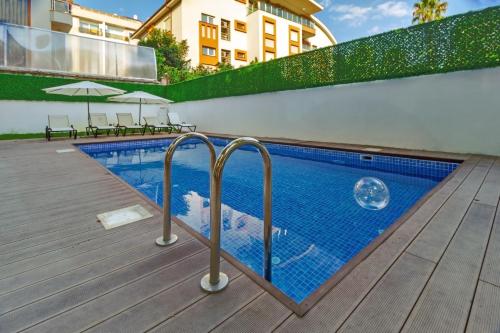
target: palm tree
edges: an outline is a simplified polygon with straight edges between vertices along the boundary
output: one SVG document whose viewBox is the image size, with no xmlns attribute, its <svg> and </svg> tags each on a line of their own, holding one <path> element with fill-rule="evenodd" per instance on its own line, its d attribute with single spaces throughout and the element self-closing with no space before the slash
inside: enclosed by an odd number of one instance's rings
<svg viewBox="0 0 500 333">
<path fill-rule="evenodd" d="M 413 18 L 412 23 L 419 23 L 419 24 L 441 19 L 446 11 L 448 7 L 448 2 L 441 2 L 441 0 L 421 0 L 414 4 Z"/>
</svg>

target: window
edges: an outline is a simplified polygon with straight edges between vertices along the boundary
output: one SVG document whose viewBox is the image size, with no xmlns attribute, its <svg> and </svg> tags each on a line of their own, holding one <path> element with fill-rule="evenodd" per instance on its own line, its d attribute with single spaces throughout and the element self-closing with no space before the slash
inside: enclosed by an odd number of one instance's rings
<svg viewBox="0 0 500 333">
<path fill-rule="evenodd" d="M 221 22 L 221 39 L 224 40 L 230 41 L 231 37 L 230 21 L 222 19 Z"/>
<path fill-rule="evenodd" d="M 263 57 L 265 61 L 276 58 L 277 48 L 276 24 L 276 20 L 272 18 L 264 16 L 263 19 L 263 24 L 264 28 L 263 35 Z"/>
<path fill-rule="evenodd" d="M 247 52 L 243 50 L 235 50 L 235 59 L 241 61 L 247 61 Z"/>
<path fill-rule="evenodd" d="M 203 47 L 202 50 L 202 54 L 205 56 L 210 56 L 214 57 L 216 55 L 216 51 L 215 48 L 207 47 Z"/>
<path fill-rule="evenodd" d="M 128 34 L 124 29 L 117 27 L 110 26 L 106 26 L 106 32 L 105 36 L 108 38 L 111 38 L 126 41 L 128 40 Z"/>
<path fill-rule="evenodd" d="M 80 20 L 79 31 L 79 32 L 92 35 L 101 36 L 102 34 L 99 24 L 100 23 L 87 21 Z"/>
<path fill-rule="evenodd" d="M 265 61 L 266 61 L 270 60 L 275 59 L 275 53 L 273 52 L 265 52 Z"/>
<path fill-rule="evenodd" d="M 247 28 L 246 23 L 241 21 L 235 20 L 235 30 L 246 33 L 247 32 Z"/>
<path fill-rule="evenodd" d="M 275 35 L 275 24 L 274 24 L 271 22 L 265 22 L 265 33 L 271 35 Z"/>
<path fill-rule="evenodd" d="M 210 15 L 204 14 L 202 14 L 201 21 L 206 23 L 213 24 L 214 24 L 214 21 L 215 17 Z"/>
<path fill-rule="evenodd" d="M 275 48 L 275 41 L 272 39 L 266 38 L 265 41 L 265 47 L 270 48 Z"/>
<path fill-rule="evenodd" d="M 221 63 L 228 64 L 232 63 L 231 62 L 231 51 L 229 50 L 223 50 L 225 49 L 221 50 Z"/>
<path fill-rule="evenodd" d="M 29 0 L 0 0 L 0 22 L 3 22 L 27 26 L 30 25 Z"/>
<path fill-rule="evenodd" d="M 300 33 L 301 35 L 300 27 L 298 27 L 290 25 L 289 28 L 289 54 L 291 55 L 300 53 L 300 44 L 301 46 L 300 39 L 301 41 Z"/>
</svg>

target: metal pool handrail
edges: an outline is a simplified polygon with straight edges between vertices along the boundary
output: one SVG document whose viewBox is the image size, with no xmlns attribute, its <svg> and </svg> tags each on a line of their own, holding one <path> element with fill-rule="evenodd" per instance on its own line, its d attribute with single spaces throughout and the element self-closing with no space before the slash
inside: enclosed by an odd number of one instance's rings
<svg viewBox="0 0 500 333">
<path fill-rule="evenodd" d="M 202 289 L 208 292 L 213 293 L 221 291 L 228 285 L 229 279 L 226 274 L 220 271 L 220 254 L 221 214 L 221 186 L 223 171 L 225 164 L 233 152 L 242 146 L 249 145 L 256 147 L 259 151 L 263 159 L 264 165 L 264 276 L 266 280 L 271 281 L 272 219 L 271 215 L 272 203 L 272 167 L 270 155 L 264 145 L 254 138 L 243 137 L 235 140 L 228 144 L 222 151 L 216 162 L 212 173 L 211 182 L 210 208 L 211 222 L 211 234 L 210 273 L 203 277 L 201 281 L 201 285 Z"/>
<path fill-rule="evenodd" d="M 210 174 L 213 174 L 216 157 L 215 148 L 208 138 L 208 137 L 202 134 L 194 132 L 190 132 L 176 138 L 170 145 L 165 155 L 164 178 L 163 207 L 163 219 L 164 225 L 163 232 L 163 236 L 156 239 L 156 244 L 159 246 L 167 246 L 176 242 L 178 238 L 176 235 L 171 233 L 171 165 L 174 153 L 179 145 L 188 139 L 197 138 L 203 141 L 207 144 L 211 156 L 210 169 Z"/>
</svg>

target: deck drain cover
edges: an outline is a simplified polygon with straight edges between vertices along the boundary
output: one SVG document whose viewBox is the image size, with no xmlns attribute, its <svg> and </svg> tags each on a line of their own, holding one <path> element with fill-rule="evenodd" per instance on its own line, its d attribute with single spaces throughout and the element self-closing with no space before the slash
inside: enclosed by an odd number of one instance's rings
<svg viewBox="0 0 500 333">
<path fill-rule="evenodd" d="M 100 214 L 97 215 L 97 219 L 101 222 L 105 229 L 111 229 L 120 226 L 135 222 L 149 218 L 153 216 L 145 208 L 140 205 L 136 205 Z"/>
<path fill-rule="evenodd" d="M 73 152 L 76 150 L 74 149 L 59 149 L 61 150 L 57 150 L 55 151 L 59 154 L 64 153 L 68 153 Z"/>
</svg>

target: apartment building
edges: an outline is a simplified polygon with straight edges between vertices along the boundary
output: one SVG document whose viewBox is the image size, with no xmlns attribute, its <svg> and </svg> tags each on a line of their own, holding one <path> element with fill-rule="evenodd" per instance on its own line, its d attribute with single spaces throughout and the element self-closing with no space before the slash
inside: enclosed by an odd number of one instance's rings
<svg viewBox="0 0 500 333">
<path fill-rule="evenodd" d="M 187 40 L 189 47 L 189 57 L 192 66 L 204 65 L 214 66 L 220 63 L 226 63 L 238 67 L 249 64 L 252 60 L 265 61 L 335 44 L 336 40 L 333 35 L 324 24 L 313 15 L 323 10 L 323 7 L 313 0 L 276 0 L 268 1 L 246 0 L 222 0 L 212 1 L 190 0 L 167 0 L 131 37 L 139 39 L 147 35 L 153 28 L 157 28 L 169 31 L 179 40 Z"/>
<path fill-rule="evenodd" d="M 137 40 L 133 41 L 130 37 L 143 23 L 135 18 L 131 18 L 108 13 L 78 5 L 71 0 L 0 0 L 0 22 L 16 24 L 49 30 L 56 31 L 82 36 L 121 43 L 126 43 L 137 44 Z"/>
<path fill-rule="evenodd" d="M 79 6 L 71 1 L 55 0 L 0 0 L 0 71 L 7 71 L 54 74 L 67 76 L 139 81 L 157 81 L 155 49 L 137 46 L 137 42 L 130 39 L 130 34 L 142 25 L 140 21 Z"/>
</svg>

